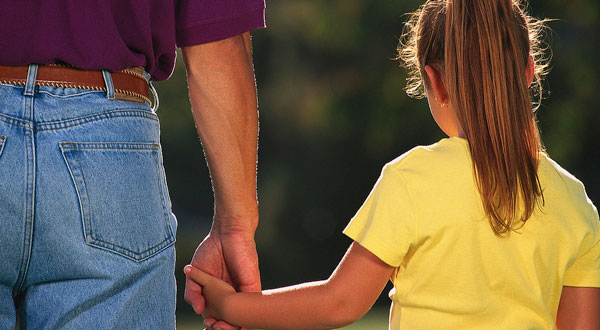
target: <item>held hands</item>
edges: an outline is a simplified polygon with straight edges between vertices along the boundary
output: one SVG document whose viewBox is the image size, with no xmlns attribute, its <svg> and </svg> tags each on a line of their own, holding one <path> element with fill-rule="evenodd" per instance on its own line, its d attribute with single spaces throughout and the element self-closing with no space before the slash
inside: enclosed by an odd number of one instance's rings
<svg viewBox="0 0 600 330">
<path fill-rule="evenodd" d="M 202 314 L 206 319 L 217 319 L 221 320 L 225 319 L 226 301 L 236 293 L 235 289 L 231 285 L 224 281 L 210 275 L 188 264 L 184 269 L 184 271 L 188 280 L 192 280 L 201 286 L 203 295 L 205 300 L 204 311 Z"/>
<path fill-rule="evenodd" d="M 261 288 L 258 266 L 258 259 L 253 235 L 246 230 L 220 229 L 214 225 L 210 233 L 197 248 L 191 262 L 194 268 L 229 283 L 236 289 L 243 292 L 258 292 Z M 186 280 L 185 299 L 193 308 L 198 315 L 205 312 L 205 300 L 203 288 L 188 276 Z M 209 312 L 206 316 L 205 325 L 224 330 L 233 330 L 238 328 L 210 316 L 214 315 Z"/>
</svg>

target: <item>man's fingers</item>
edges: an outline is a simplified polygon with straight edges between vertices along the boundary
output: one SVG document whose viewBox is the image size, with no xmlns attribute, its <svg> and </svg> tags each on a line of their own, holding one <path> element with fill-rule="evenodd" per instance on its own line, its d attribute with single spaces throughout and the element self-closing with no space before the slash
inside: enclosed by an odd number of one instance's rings
<svg viewBox="0 0 600 330">
<path fill-rule="evenodd" d="M 204 326 L 209 327 L 211 327 L 213 324 L 217 322 L 217 320 L 213 318 L 205 318 L 204 323 L 203 321 Z"/>
<path fill-rule="evenodd" d="M 228 330 L 238 330 L 241 328 L 233 326 L 223 321 L 217 321 L 216 323 L 212 324 L 211 328 L 213 329 Z"/>
<path fill-rule="evenodd" d="M 209 281 L 213 279 L 213 277 L 198 269 L 190 265 L 188 265 L 184 267 L 184 272 L 188 278 L 190 278 L 202 286 L 207 285 Z"/>
<path fill-rule="evenodd" d="M 238 291 L 243 292 L 260 292 L 261 290 L 261 284 L 260 282 L 255 284 L 249 285 L 241 285 L 238 287 Z"/>
<path fill-rule="evenodd" d="M 204 322 L 204 326 L 208 327 L 205 329 L 210 330 L 237 330 L 240 328 L 231 325 L 223 321 L 219 321 L 213 318 L 206 318 Z"/>
<path fill-rule="evenodd" d="M 193 307 L 194 311 L 198 314 L 204 313 L 205 302 L 204 298 L 202 294 L 202 287 L 197 283 L 193 280 L 189 278 L 186 278 L 186 282 L 185 289 L 184 298 L 187 303 Z"/>
</svg>

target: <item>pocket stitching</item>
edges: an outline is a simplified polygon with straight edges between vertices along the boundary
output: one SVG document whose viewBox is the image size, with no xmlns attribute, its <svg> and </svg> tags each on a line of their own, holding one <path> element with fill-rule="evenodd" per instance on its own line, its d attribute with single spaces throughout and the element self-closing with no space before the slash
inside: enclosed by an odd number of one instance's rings
<svg viewBox="0 0 600 330">
<path fill-rule="evenodd" d="M 63 149 L 80 150 L 159 150 L 160 145 L 156 143 L 150 143 L 116 142 L 59 142 L 61 150 Z"/>
<path fill-rule="evenodd" d="M 87 192 L 83 195 L 80 190 L 80 187 L 76 184 L 77 180 L 75 179 L 75 175 L 61 145 L 60 147 L 63 158 L 68 169 L 75 188 L 77 194 L 82 222 L 84 239 L 87 244 L 91 243 L 88 237 L 88 232 L 94 233 L 92 228 L 88 228 L 92 225 L 85 223 L 90 222 L 85 215 L 91 215 L 91 210 L 84 211 L 84 206 L 89 206 L 89 202 L 87 200 Z M 85 183 L 83 189 L 87 189 Z M 86 198 L 86 202 L 83 201 L 82 198 Z M 73 158 L 73 161 L 78 162 L 77 160 Z M 77 166 L 80 168 L 81 166 Z"/>
<path fill-rule="evenodd" d="M 161 198 L 163 202 L 163 210 L 165 218 L 169 220 L 165 222 L 165 225 L 170 234 L 171 237 L 175 238 L 176 236 L 171 223 L 170 214 L 167 205 L 170 209 L 172 207 L 172 203 L 170 197 L 168 193 L 168 189 L 166 180 L 166 176 L 163 165 L 163 159 L 160 147 L 158 144 L 156 164 L 158 176 L 158 184 L 161 190 Z"/>
<path fill-rule="evenodd" d="M 6 136 L 0 136 L 0 155 L 1 157 L 5 144 L 6 140 Z"/>
<path fill-rule="evenodd" d="M 68 157 L 65 151 L 72 150 L 112 150 L 125 151 L 132 150 L 148 151 L 153 153 L 160 151 L 160 145 L 155 143 L 121 143 L 103 142 L 99 143 L 91 142 L 60 142 L 59 147 L 71 175 L 72 180 L 78 195 L 78 199 L 80 206 L 84 236 L 86 244 L 117 254 L 137 262 L 143 261 L 157 254 L 172 245 L 175 241 L 173 231 L 169 223 L 169 215 L 166 208 L 164 196 L 164 189 L 160 177 L 161 173 L 157 168 L 158 185 L 160 189 L 160 194 L 164 225 L 167 232 L 166 237 L 161 241 L 148 249 L 138 252 L 122 246 L 107 242 L 96 237 L 95 231 L 92 224 L 92 215 L 91 204 L 87 197 L 87 185 L 82 171 L 79 169 L 85 195 L 84 197 L 77 184 L 74 173 L 70 166 L 68 158 L 77 163 L 78 168 L 82 168 L 76 157 Z M 158 166 L 157 161 L 154 161 L 154 167 Z"/>
</svg>

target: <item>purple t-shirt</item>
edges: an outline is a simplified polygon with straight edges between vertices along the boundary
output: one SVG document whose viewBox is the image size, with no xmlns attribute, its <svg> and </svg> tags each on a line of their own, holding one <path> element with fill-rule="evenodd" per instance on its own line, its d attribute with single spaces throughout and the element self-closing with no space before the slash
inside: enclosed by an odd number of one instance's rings
<svg viewBox="0 0 600 330">
<path fill-rule="evenodd" d="M 264 27 L 265 0 L 40 0 L 34 1 L 16 0 L 3 0 L 0 6 L 0 65 L 19 66 L 35 63 L 45 64 L 63 62 L 85 69 L 106 69 L 117 71 L 133 66 L 145 67 L 155 81 L 167 79 L 172 74 L 176 53 L 175 48 L 224 39 L 257 28 Z"/>
</svg>

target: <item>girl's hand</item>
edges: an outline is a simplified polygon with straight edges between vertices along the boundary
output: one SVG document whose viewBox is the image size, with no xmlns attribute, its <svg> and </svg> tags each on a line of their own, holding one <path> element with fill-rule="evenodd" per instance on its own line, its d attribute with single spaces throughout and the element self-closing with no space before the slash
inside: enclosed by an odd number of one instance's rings
<svg viewBox="0 0 600 330">
<path fill-rule="evenodd" d="M 236 293 L 235 289 L 228 283 L 218 278 L 212 276 L 190 265 L 184 266 L 184 272 L 188 278 L 202 286 L 202 294 L 204 297 L 206 303 L 203 315 L 204 318 L 210 318 L 227 321 L 224 318 L 225 303 L 227 299 Z"/>
</svg>

